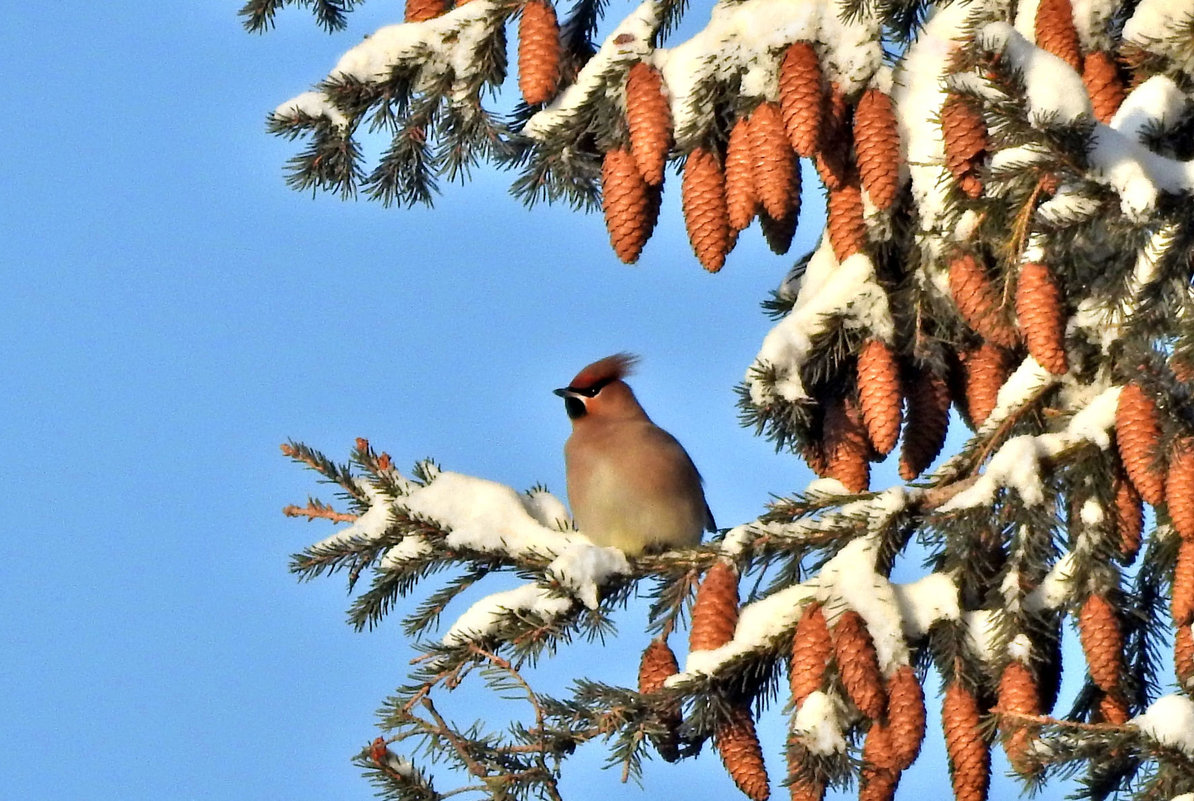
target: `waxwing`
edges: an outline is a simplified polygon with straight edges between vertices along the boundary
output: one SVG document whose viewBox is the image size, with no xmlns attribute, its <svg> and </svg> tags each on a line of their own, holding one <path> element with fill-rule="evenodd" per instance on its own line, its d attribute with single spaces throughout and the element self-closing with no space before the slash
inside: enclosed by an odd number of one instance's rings
<svg viewBox="0 0 1194 801">
<path fill-rule="evenodd" d="M 567 387 L 554 390 L 563 399 L 574 430 L 565 445 L 567 488 L 572 514 L 579 530 L 597 545 L 617 547 L 629 555 L 698 545 L 704 530 L 715 531 L 714 521 L 704 496 L 701 477 L 688 454 L 676 439 L 651 421 L 624 380 L 638 359 L 623 352 L 600 360 L 582 369 Z"/>
</svg>

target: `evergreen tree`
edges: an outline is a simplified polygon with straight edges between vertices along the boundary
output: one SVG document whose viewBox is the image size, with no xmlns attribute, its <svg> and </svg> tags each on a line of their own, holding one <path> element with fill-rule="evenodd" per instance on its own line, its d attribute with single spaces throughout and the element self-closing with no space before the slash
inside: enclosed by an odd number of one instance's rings
<svg viewBox="0 0 1194 801">
<path fill-rule="evenodd" d="M 289 165 L 292 186 L 403 204 L 431 203 L 439 178 L 457 178 L 484 161 L 517 171 L 512 191 L 521 199 L 603 208 L 614 252 L 632 263 L 652 233 L 669 164 L 679 171 L 686 226 L 697 261 L 714 272 L 755 218 L 774 251 L 788 250 L 800 210 L 803 158 L 826 192 L 827 224 L 816 250 L 800 258 L 765 306 L 777 319 L 739 391 L 743 420 L 821 475 L 807 489 L 696 549 L 633 558 L 586 543 L 557 499 L 539 487 L 525 493 L 422 463 L 406 476 L 362 439 L 344 466 L 297 442 L 283 449 L 337 487 L 347 512 L 315 501 L 287 513 L 349 524 L 293 558 L 301 578 L 346 570 L 351 591 L 369 573 L 349 612 L 357 628 L 373 627 L 412 594 L 423 594 L 402 624 L 425 654 L 382 710 L 383 735 L 357 757 L 385 798 L 444 799 L 434 761 L 459 767 L 475 792 L 500 798 L 559 798 L 558 779 L 576 746 L 600 738 L 630 777 L 652 750 L 669 761 L 692 757 L 710 740 L 742 792 L 759 801 L 783 783 L 793 799 L 819 799 L 829 787 L 857 786 L 860 798 L 888 799 L 918 753 L 929 709 L 940 709 L 955 797 L 970 801 L 988 796 L 992 747 L 1001 747 L 1029 789 L 1077 775 L 1082 796 L 1169 799 L 1194 793 L 1194 297 L 1194 3 L 1190 0 L 719 0 L 698 33 L 664 47 L 689 5 L 683 0 L 646 0 L 598 40 L 605 2 L 581 0 L 558 13 L 548 0 L 407 0 L 406 22 L 381 29 L 346 52 L 327 79 L 272 112 L 270 130 L 308 143 Z M 559 698 L 533 688 L 525 669 L 581 637 L 601 637 L 641 583 L 653 597 L 638 689 L 584 679 Z M 527 701 L 531 722 L 461 728 L 438 712 L 435 697 L 474 678 Z M 1085 684 L 1069 710 L 1057 709 L 1062 631 L 1076 626 L 1085 659 Z M 440 615 L 459 594 L 496 571 L 514 571 L 526 584 L 481 598 L 436 636 Z M 517 23 L 519 107 L 506 116 L 484 105 L 507 80 L 506 33 Z M 769 704 L 792 711 L 788 742 L 760 744 L 753 720 Z M 328 30 L 343 28 L 353 0 L 303 0 Z M 267 30 L 285 0 L 250 0 L 241 11 L 250 30 Z M 925 577 L 902 585 L 889 579 L 896 558 L 924 553 Z M 906 486 L 871 488 L 870 463 L 895 458 Z M 357 136 L 371 130 L 393 137 L 375 165 L 365 165 Z M 932 469 L 953 421 L 970 427 L 964 446 Z M 784 748 L 788 776 L 767 777 L 762 752 Z M 926 703 L 922 685 L 929 670 L 941 677 L 941 703 Z M 671 648 L 688 619 L 688 650 L 682 666 Z M 434 591 L 422 583 L 437 572 L 451 577 Z"/>
</svg>

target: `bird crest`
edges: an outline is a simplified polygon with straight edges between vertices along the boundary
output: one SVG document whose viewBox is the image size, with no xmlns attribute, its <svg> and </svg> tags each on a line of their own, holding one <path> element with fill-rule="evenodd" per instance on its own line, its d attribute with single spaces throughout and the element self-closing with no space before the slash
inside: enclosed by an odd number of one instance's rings
<svg viewBox="0 0 1194 801">
<path fill-rule="evenodd" d="M 623 352 L 606 357 L 591 364 L 582 369 L 574 378 L 569 388 L 581 390 L 603 385 L 615 380 L 619 380 L 632 373 L 634 367 L 638 361 L 638 357 L 632 354 Z"/>
</svg>

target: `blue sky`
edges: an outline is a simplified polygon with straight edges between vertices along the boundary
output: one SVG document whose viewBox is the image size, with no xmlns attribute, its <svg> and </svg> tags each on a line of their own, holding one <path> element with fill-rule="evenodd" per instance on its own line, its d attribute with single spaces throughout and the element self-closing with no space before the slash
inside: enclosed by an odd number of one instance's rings
<svg viewBox="0 0 1194 801">
<path fill-rule="evenodd" d="M 4 284 L 0 330 L 0 448 L 6 467 L 0 631 L 0 784 L 13 799 L 367 799 L 372 793 L 348 758 L 374 735 L 373 710 L 404 677 L 409 651 L 396 624 L 356 635 L 342 622 L 348 602 L 340 578 L 299 586 L 287 572 L 287 557 L 332 528 L 283 518 L 280 508 L 321 490 L 312 477 L 282 458 L 277 445 L 292 436 L 345 459 L 355 437 L 366 436 L 403 466 L 430 455 L 446 467 L 525 488 L 541 481 L 562 495 L 566 416 L 552 392 L 591 359 L 624 349 L 643 354 L 636 390 L 653 417 L 683 440 L 706 477 L 709 501 L 723 527 L 755 517 L 770 496 L 803 487 L 808 471 L 738 425 L 733 392 L 770 324 L 757 306 L 821 227 L 813 192 L 791 258 L 773 256 L 752 228 L 719 276 L 705 274 L 689 251 L 678 212 L 678 179 L 671 175 L 661 224 L 637 267 L 622 266 L 610 251 L 601 217 L 542 207 L 529 211 L 506 195 L 512 175 L 483 172 L 468 187 L 447 186 L 435 210 L 398 210 L 294 193 L 284 186 L 282 165 L 296 147 L 263 132 L 266 112 L 319 79 L 353 41 L 402 14 L 398 3 L 366 3 L 346 33 L 328 37 L 300 10 L 284 12 L 270 35 L 247 35 L 234 14 L 240 2 L 45 4 L 0 29 L 5 75 L 2 241 Z M 733 789 L 711 753 L 692 766 L 652 766 L 645 796 L 685 786 L 691 798 L 725 798 Z M 642 646 L 641 614 L 628 616 L 611 669 L 629 683 Z M 945 770 L 936 741 L 905 782 L 939 787 Z M 574 784 L 576 799 L 618 790 L 614 775 Z M 780 737 L 773 729 L 767 748 L 777 757 Z"/>
</svg>

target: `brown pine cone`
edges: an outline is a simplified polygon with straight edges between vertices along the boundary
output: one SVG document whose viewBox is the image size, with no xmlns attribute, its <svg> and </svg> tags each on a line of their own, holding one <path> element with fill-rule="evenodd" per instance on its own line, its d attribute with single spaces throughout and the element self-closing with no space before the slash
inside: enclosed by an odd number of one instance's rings
<svg viewBox="0 0 1194 801">
<path fill-rule="evenodd" d="M 712 565 L 698 589 L 692 616 L 690 635 L 690 651 L 714 650 L 732 640 L 738 617 L 738 577 L 736 568 L 728 561 L 720 560 Z"/>
<path fill-rule="evenodd" d="M 861 615 L 853 610 L 847 610 L 838 619 L 832 631 L 834 651 L 842 684 L 849 698 L 866 718 L 877 721 L 887 708 L 886 692 L 873 641 Z"/>
<path fill-rule="evenodd" d="M 672 138 L 672 120 L 668 100 L 664 92 L 662 75 L 653 67 L 643 62 L 636 62 L 627 74 L 626 91 L 627 123 L 629 132 L 630 148 L 641 176 L 650 185 L 657 186 L 663 182 L 665 165 Z"/>
<path fill-rule="evenodd" d="M 811 158 L 816 153 L 820 140 L 820 130 L 824 108 L 825 93 L 822 83 L 822 74 L 816 52 L 811 43 L 799 41 L 790 45 L 785 52 L 780 68 L 779 85 L 780 106 L 787 135 L 793 149 L 800 157 Z"/>
<path fill-rule="evenodd" d="M 755 188 L 762 206 L 773 219 L 784 219 L 789 214 L 794 202 L 791 196 L 792 183 L 791 176 L 793 171 L 798 168 L 798 161 L 786 137 L 779 103 L 767 101 L 758 105 L 751 114 L 748 130 L 753 160 L 753 172 Z"/>
<path fill-rule="evenodd" d="M 602 205 L 611 243 L 620 260 L 628 264 L 636 262 L 654 226 L 656 216 L 652 213 L 651 189 L 641 176 L 631 152 L 623 147 L 607 151 L 604 156 L 602 171 Z"/>
<path fill-rule="evenodd" d="M 1171 612 L 1175 626 L 1187 626 L 1194 622 L 1194 542 L 1183 539 L 1179 545 L 1172 579 L 1171 602 Z"/>
<path fill-rule="evenodd" d="M 406 0 L 404 21 L 409 23 L 425 21 L 439 16 L 445 12 L 447 8 L 445 0 Z"/>
<path fill-rule="evenodd" d="M 949 273 L 949 283 L 952 295 L 961 316 L 972 329 L 991 342 L 1005 348 L 1014 348 L 1019 338 L 1015 329 L 1007 320 L 1002 308 L 1000 294 L 991 280 L 984 265 L 970 253 L 961 253 L 950 262 Z"/>
<path fill-rule="evenodd" d="M 1029 262 L 1022 266 L 1016 288 L 1016 312 L 1029 352 L 1038 363 L 1051 373 L 1061 375 L 1068 371 L 1068 366 L 1065 348 L 1065 330 L 1066 318 L 1061 292 L 1052 273 L 1046 265 L 1036 262 Z"/>
<path fill-rule="evenodd" d="M 1117 691 L 1124 670 L 1123 649 L 1124 644 L 1117 613 L 1113 605 L 1104 597 L 1091 594 L 1084 603 L 1078 621 L 1080 640 L 1088 663 L 1090 675 L 1094 684 L 1104 691 L 1110 693 Z"/>
<path fill-rule="evenodd" d="M 1114 500 L 1116 515 L 1116 532 L 1120 557 L 1125 564 L 1130 564 L 1135 558 L 1140 548 L 1144 522 L 1143 505 L 1142 499 L 1131 482 L 1123 473 L 1122 469 L 1117 469 L 1114 481 Z"/>
<path fill-rule="evenodd" d="M 724 179 L 721 166 L 716 155 L 701 146 L 689 153 L 685 163 L 682 180 L 682 207 L 689 239 L 695 253 L 706 270 L 716 273 L 723 266 L 730 242 L 730 230 L 726 205 Z"/>
<path fill-rule="evenodd" d="M 1013 371 L 1013 361 L 1011 355 L 1007 350 L 987 341 L 977 348 L 964 352 L 963 359 L 965 374 L 965 393 L 968 412 L 975 429 L 980 428 L 996 406 L 998 393 Z"/>
<path fill-rule="evenodd" d="M 1094 51 L 1087 54 L 1083 63 L 1083 81 L 1090 97 L 1095 118 L 1104 124 L 1109 123 L 1125 98 L 1125 91 L 1114 56 L 1106 51 Z"/>
<path fill-rule="evenodd" d="M 794 160 L 793 167 L 789 177 L 790 185 L 788 193 L 791 199 L 790 207 L 787 215 L 780 219 L 772 218 L 765 210 L 761 210 L 759 216 L 760 226 L 771 250 L 778 255 L 786 254 L 790 247 L 797 227 L 801 204 L 801 175 L 798 160 Z"/>
<path fill-rule="evenodd" d="M 1136 382 L 1129 382 L 1123 389 L 1119 398 L 1116 415 L 1116 437 L 1119 454 L 1127 476 L 1143 499 L 1153 506 L 1159 506 L 1164 499 L 1164 487 L 1165 473 L 1161 460 L 1160 441 L 1161 437 L 1160 414 L 1155 402 Z"/>
<path fill-rule="evenodd" d="M 1040 715 L 1040 701 L 1035 679 L 1031 671 L 1021 662 L 1012 660 L 1005 668 L 1001 675 L 998 691 L 998 706 L 1001 712 Z M 1036 727 L 1026 725 L 1021 721 L 1009 716 L 1001 721 L 1004 749 L 1013 768 L 1022 775 L 1029 775 L 1032 770 L 1027 758 L 1032 741 L 1036 738 Z"/>
<path fill-rule="evenodd" d="M 854 113 L 853 128 L 857 164 L 861 179 L 861 185 L 877 208 L 886 209 L 890 207 L 895 198 L 899 185 L 900 152 L 898 127 L 893 105 L 889 96 L 880 90 L 872 88 L 866 91 L 859 101 Z"/>
<path fill-rule="evenodd" d="M 887 344 L 875 338 L 866 341 L 859 352 L 856 366 L 860 405 L 868 437 L 875 450 L 882 455 L 887 455 L 897 445 L 900 430 L 902 394 L 899 379 L 899 369 L 894 352 Z"/>
<path fill-rule="evenodd" d="M 1071 4 L 1070 0 L 1040 0 L 1035 19 L 1035 38 L 1037 46 L 1051 53 L 1069 64 L 1071 68 L 1078 72 L 1082 71 L 1081 50 L 1077 32 L 1074 24 Z"/>
<path fill-rule="evenodd" d="M 791 801 L 823 801 L 825 794 L 825 783 L 818 778 L 818 773 L 809 763 L 809 753 L 796 735 L 790 733 L 786 750 L 788 769 L 787 782 Z"/>
<path fill-rule="evenodd" d="M 835 84 L 831 84 L 826 100 L 821 122 L 820 135 L 814 160 L 815 166 L 827 190 L 837 190 L 851 182 L 857 183 L 857 171 L 851 157 L 852 141 L 852 129 L 850 121 L 851 107 L 844 92 Z"/>
<path fill-rule="evenodd" d="M 1165 485 L 1165 498 L 1173 527 L 1183 539 L 1194 541 L 1194 437 L 1184 436 L 1177 439 L 1171 450 Z"/>
<path fill-rule="evenodd" d="M 860 774 L 859 801 L 891 801 L 898 785 L 900 770 L 895 766 L 893 737 L 889 727 L 876 720 L 871 723 L 866 735 L 862 755 L 863 762 Z"/>
<path fill-rule="evenodd" d="M 923 690 L 912 667 L 904 664 L 887 681 L 888 706 L 887 717 L 893 746 L 892 757 L 894 768 L 902 770 L 911 766 L 919 754 L 926 728 L 926 713 Z"/>
<path fill-rule="evenodd" d="M 931 465 L 943 446 L 948 429 L 950 398 L 949 388 L 945 380 L 928 369 L 917 370 L 908 390 L 907 401 L 907 416 L 903 431 L 903 440 L 899 469 L 901 477 L 906 481 L 912 481 Z"/>
<path fill-rule="evenodd" d="M 791 692 L 794 704 L 798 707 L 813 693 L 823 689 L 825 671 L 833 652 L 833 641 L 821 605 L 814 602 L 805 607 L 794 632 L 789 673 Z"/>
<path fill-rule="evenodd" d="M 714 743 L 730 776 L 741 791 L 753 801 L 765 801 L 769 796 L 769 783 L 765 768 L 761 747 L 755 729 L 748 705 L 741 705 L 733 708 L 728 719 L 719 724 L 714 735 Z"/>
<path fill-rule="evenodd" d="M 1104 722 L 1115 725 L 1122 725 L 1128 721 L 1131 715 L 1126 701 L 1120 693 L 1103 693 L 1099 700 L 1097 716 Z"/>
<path fill-rule="evenodd" d="M 980 710 L 974 696 L 957 681 L 949 684 L 945 691 L 942 706 L 942 719 L 954 794 L 956 801 L 985 801 L 988 793 L 990 776 L 990 754 L 982 735 Z"/>
<path fill-rule="evenodd" d="M 1188 692 L 1194 688 L 1194 629 L 1188 626 L 1178 626 L 1175 633 L 1174 650 L 1175 676 L 1178 680 L 1179 686 Z"/>
<path fill-rule="evenodd" d="M 760 201 L 755 184 L 750 128 L 751 124 L 749 117 L 744 116 L 737 119 L 731 129 L 727 146 L 725 164 L 725 192 L 728 223 L 732 231 L 741 231 L 748 227 L 753 219 L 760 205 Z"/>
<path fill-rule="evenodd" d="M 986 125 L 982 115 L 966 97 L 950 92 L 942 106 L 941 115 L 946 165 L 967 195 L 976 199 L 982 192 L 982 184 L 975 171 L 977 164 L 984 157 L 988 144 Z"/>
<path fill-rule="evenodd" d="M 518 54 L 519 86 L 525 102 L 530 106 L 545 103 L 555 95 L 560 75 L 560 56 L 559 29 L 554 6 L 546 0 L 526 0 L 523 6 L 519 30 L 519 50 Z"/>
<path fill-rule="evenodd" d="M 663 638 L 653 639 L 644 652 L 640 664 L 638 678 L 639 693 L 645 695 L 661 690 L 667 679 L 678 672 L 678 664 L 674 654 Z M 667 734 L 653 739 L 657 750 L 666 761 L 673 762 L 679 758 L 679 727 L 681 723 L 681 713 L 679 704 L 669 704 L 660 712 L 660 718 Z"/>
<path fill-rule="evenodd" d="M 825 412 L 823 446 L 827 464 L 827 475 L 838 480 L 852 493 L 863 493 L 869 488 L 870 465 L 869 460 L 870 446 L 862 416 L 857 403 L 851 395 L 830 402 Z"/>
<path fill-rule="evenodd" d="M 857 253 L 865 250 L 867 239 L 867 231 L 864 215 L 864 209 L 861 191 L 856 181 L 851 181 L 829 189 L 827 203 L 827 215 L 826 230 L 836 258 L 840 262 Z"/>
</svg>

